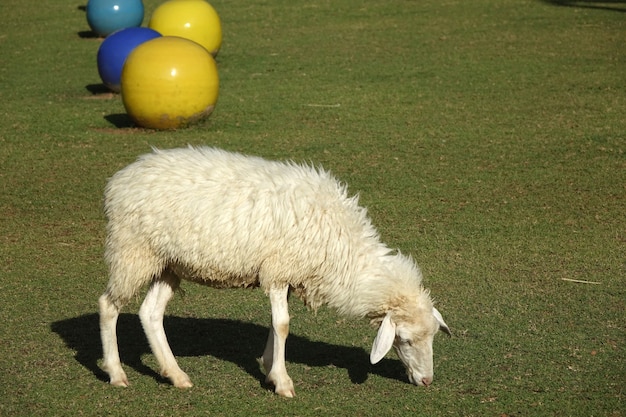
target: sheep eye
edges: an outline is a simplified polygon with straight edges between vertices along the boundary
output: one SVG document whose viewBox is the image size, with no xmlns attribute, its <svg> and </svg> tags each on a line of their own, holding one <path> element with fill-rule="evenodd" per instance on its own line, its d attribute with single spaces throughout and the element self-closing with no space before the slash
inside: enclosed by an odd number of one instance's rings
<svg viewBox="0 0 626 417">
<path fill-rule="evenodd" d="M 399 342 L 400 344 L 412 346 L 412 341 L 410 339 L 400 338 L 399 337 Z"/>
</svg>

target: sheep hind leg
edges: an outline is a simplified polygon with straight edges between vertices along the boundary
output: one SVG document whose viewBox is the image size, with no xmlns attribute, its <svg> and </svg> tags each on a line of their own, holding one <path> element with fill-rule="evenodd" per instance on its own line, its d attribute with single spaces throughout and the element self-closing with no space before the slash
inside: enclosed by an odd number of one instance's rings
<svg viewBox="0 0 626 417">
<path fill-rule="evenodd" d="M 180 278 L 166 270 L 161 277 L 153 282 L 139 310 L 139 316 L 147 338 L 151 348 L 160 366 L 162 376 L 167 377 L 173 385 L 179 388 L 188 388 L 194 386 L 186 373 L 180 369 L 172 352 L 165 333 L 163 325 L 163 319 L 166 307 L 174 292 L 180 282 Z"/>
<path fill-rule="evenodd" d="M 282 396 L 291 398 L 295 396 L 295 392 L 293 383 L 286 370 L 285 359 L 285 345 L 289 330 L 288 295 L 289 286 L 270 289 L 269 294 L 271 305 L 272 324 L 264 353 L 260 361 L 263 365 L 266 371 L 266 383 L 272 383 L 275 387 L 275 392 Z"/>
<path fill-rule="evenodd" d="M 103 363 L 102 367 L 110 376 L 110 385 L 127 387 L 129 384 L 127 377 L 121 365 L 116 332 L 116 327 L 120 309 L 111 301 L 109 294 L 106 291 L 99 299 L 100 323 L 100 329 L 103 352 Z"/>
</svg>

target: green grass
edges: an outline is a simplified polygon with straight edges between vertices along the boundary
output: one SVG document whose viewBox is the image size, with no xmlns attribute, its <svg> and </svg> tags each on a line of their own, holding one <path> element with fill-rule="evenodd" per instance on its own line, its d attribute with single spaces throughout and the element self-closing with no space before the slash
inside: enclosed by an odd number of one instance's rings
<svg viewBox="0 0 626 417">
<path fill-rule="evenodd" d="M 223 21 L 224 43 L 218 59 L 222 87 L 217 108 L 207 121 L 182 131 L 158 132 L 129 128 L 120 97 L 100 93 L 95 59 L 100 40 L 78 35 L 88 29 L 80 3 L 45 0 L 3 0 L 0 13 L 0 416 L 118 415 L 464 416 L 626 416 L 626 322 L 626 25 L 623 2 L 569 2 L 540 0 L 372 2 L 358 0 L 213 2 Z M 98 366 L 101 353 L 95 304 L 107 281 L 102 255 L 105 222 L 100 205 L 106 179 L 152 146 L 175 147 L 190 143 L 211 145 L 272 158 L 321 163 L 359 192 L 385 242 L 415 256 L 454 336 L 435 339 L 435 383 L 427 389 L 410 386 L 394 353 L 373 367 L 366 356 L 375 333 L 365 321 L 346 320 L 323 308 L 316 316 L 292 299 L 292 326 L 287 348 L 288 370 L 296 385 L 297 398 L 288 401 L 265 389 L 255 359 L 263 350 L 269 319 L 269 303 L 261 291 L 215 290 L 187 284 L 184 295 L 170 302 L 166 325 L 174 352 L 197 386 L 182 392 L 160 378 L 136 316 L 139 300 L 127 308 L 119 324 L 120 349 L 132 386 L 123 390 L 109 386 Z M 145 0 L 147 16 L 160 2 Z"/>
</svg>

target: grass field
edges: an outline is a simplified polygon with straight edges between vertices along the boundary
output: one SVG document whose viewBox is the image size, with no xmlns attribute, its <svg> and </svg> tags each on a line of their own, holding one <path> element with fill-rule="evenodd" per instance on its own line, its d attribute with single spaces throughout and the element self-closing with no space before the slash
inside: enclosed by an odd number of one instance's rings
<svg viewBox="0 0 626 417">
<path fill-rule="evenodd" d="M 218 60 L 222 88 L 216 110 L 206 122 L 180 131 L 146 131 L 131 126 L 119 97 L 103 92 L 96 68 L 96 53 L 101 40 L 89 36 L 82 3 L 53 0 L 2 0 L 0 12 L 0 416 L 86 416 L 260 415 L 283 416 L 626 416 L 626 2 L 511 0 L 436 0 L 375 2 L 358 0 L 212 2 L 223 20 L 224 42 Z M 366 321 L 345 319 L 324 308 L 315 315 L 293 298 L 291 335 L 287 342 L 287 365 L 298 397 L 288 401 L 267 390 L 255 358 L 262 353 L 269 321 L 269 303 L 261 291 L 215 290 L 190 284 L 169 304 L 166 328 L 175 354 L 196 385 L 190 390 L 177 390 L 161 378 L 136 316 L 139 300 L 125 310 L 118 327 L 122 358 L 132 386 L 125 390 L 109 386 L 98 366 L 101 354 L 96 303 L 108 280 L 102 257 L 105 221 L 101 209 L 103 186 L 112 174 L 154 146 L 167 147 L 204 144 L 266 157 L 320 163 L 359 193 L 384 241 L 412 255 L 424 270 L 425 281 L 455 336 L 435 338 L 435 382 L 427 389 L 411 386 L 395 353 L 373 367 L 367 360 L 375 332 Z M 146 20 L 160 1 L 146 0 Z"/>
</svg>

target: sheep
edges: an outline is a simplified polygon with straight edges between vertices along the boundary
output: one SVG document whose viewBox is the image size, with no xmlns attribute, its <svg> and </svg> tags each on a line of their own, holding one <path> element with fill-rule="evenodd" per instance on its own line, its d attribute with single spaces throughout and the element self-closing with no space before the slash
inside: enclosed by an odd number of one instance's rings
<svg viewBox="0 0 626 417">
<path fill-rule="evenodd" d="M 163 326 L 165 307 L 183 279 L 216 287 L 260 287 L 268 294 L 271 304 L 271 328 L 260 362 L 266 372 L 266 383 L 274 386 L 276 394 L 287 397 L 295 396 L 294 385 L 285 367 L 285 344 L 289 329 L 288 295 L 291 291 L 313 309 L 325 304 L 345 316 L 368 318 L 378 331 L 371 349 L 370 360 L 372 364 L 379 362 L 393 346 L 405 367 L 410 383 L 427 387 L 433 380 L 433 339 L 438 330 L 451 333 L 421 282 L 422 276 L 419 268 L 411 258 L 382 244 L 364 209 L 358 205 L 358 196 L 348 197 L 347 187 L 322 168 L 288 162 L 277 162 L 208 147 L 189 147 L 166 150 L 155 149 L 112 176 L 105 188 L 104 209 L 108 221 L 104 255 L 110 274 L 106 290 L 99 299 L 100 327 L 103 350 L 103 366 L 113 386 L 128 386 L 129 382 L 120 362 L 115 325 L 120 311 L 147 283 L 149 288 L 138 314 L 149 343 L 164 376 L 176 387 L 192 387 L 191 379 L 178 365 L 167 341 Z"/>
</svg>

